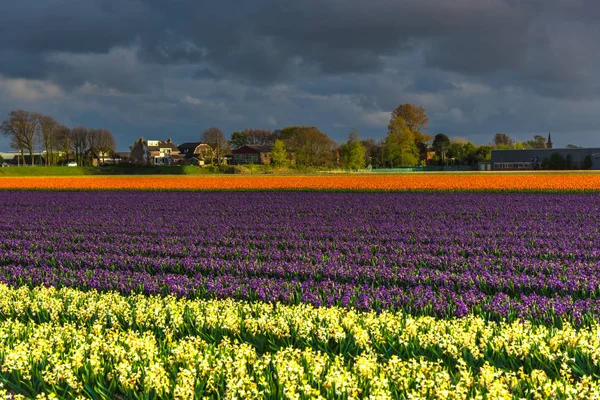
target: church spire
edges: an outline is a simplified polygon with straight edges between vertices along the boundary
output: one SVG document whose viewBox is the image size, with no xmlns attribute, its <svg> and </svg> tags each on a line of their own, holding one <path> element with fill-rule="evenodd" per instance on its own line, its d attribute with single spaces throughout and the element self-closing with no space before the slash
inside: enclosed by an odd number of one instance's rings
<svg viewBox="0 0 600 400">
<path fill-rule="evenodd" d="M 551 149 L 553 148 L 553 144 L 552 142 L 550 132 L 548 135 L 547 145 L 546 143 L 546 148 Z"/>
</svg>

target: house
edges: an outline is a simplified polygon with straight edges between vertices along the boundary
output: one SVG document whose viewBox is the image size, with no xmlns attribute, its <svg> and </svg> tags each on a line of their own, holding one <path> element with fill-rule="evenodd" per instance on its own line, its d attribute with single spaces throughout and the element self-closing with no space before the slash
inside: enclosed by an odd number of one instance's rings
<svg viewBox="0 0 600 400">
<path fill-rule="evenodd" d="M 162 165 L 172 165 L 180 158 L 179 153 L 179 149 L 173 144 L 172 139 L 162 141 L 160 140 L 145 140 L 141 137 L 134 145 L 131 151 L 130 158 L 133 162 L 139 164 Z"/>
<path fill-rule="evenodd" d="M 232 151 L 232 164 L 261 164 L 266 165 L 271 163 L 272 152 L 272 146 L 256 145 L 246 145 Z"/>
<path fill-rule="evenodd" d="M 205 162 L 211 160 L 213 153 L 213 149 L 207 144 L 199 142 L 187 142 L 177 146 L 180 152 L 183 157 L 184 162 L 197 165 L 204 165 Z"/>
</svg>

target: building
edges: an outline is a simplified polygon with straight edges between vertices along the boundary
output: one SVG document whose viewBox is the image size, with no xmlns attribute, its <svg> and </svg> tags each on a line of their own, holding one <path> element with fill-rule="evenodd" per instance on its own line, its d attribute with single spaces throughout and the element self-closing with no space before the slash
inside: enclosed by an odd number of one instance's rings
<svg viewBox="0 0 600 400">
<path fill-rule="evenodd" d="M 141 138 L 135 143 L 131 152 L 130 159 L 135 163 L 139 164 L 162 165 L 173 165 L 180 157 L 180 150 L 173 144 L 172 139 L 164 140 L 145 140 Z"/>
<path fill-rule="evenodd" d="M 586 169 L 586 159 L 591 169 L 600 170 L 600 148 L 566 148 L 556 149 L 552 148 L 551 138 L 549 137 L 547 148 L 531 149 L 492 150 L 491 154 L 492 170 L 529 170 L 544 169 L 548 168 L 548 163 L 555 159 L 564 160 L 564 167 L 552 168 L 555 169 Z"/>
<path fill-rule="evenodd" d="M 213 156 L 213 149 L 207 144 L 199 142 L 187 142 L 177 146 L 180 152 L 183 157 L 184 162 L 196 165 L 204 165 L 205 162 L 211 160 Z"/>
<path fill-rule="evenodd" d="M 266 165 L 271 163 L 272 153 L 272 146 L 256 145 L 246 145 L 232 151 L 232 163 L 237 165 L 242 164 L 261 164 Z"/>
<path fill-rule="evenodd" d="M 0 157 L 2 158 L 4 165 L 17 166 L 32 165 L 32 160 L 31 156 L 28 151 L 24 151 L 23 157 L 20 152 L 0 152 Z M 46 164 L 46 152 L 33 152 L 33 164 L 38 166 Z"/>
</svg>

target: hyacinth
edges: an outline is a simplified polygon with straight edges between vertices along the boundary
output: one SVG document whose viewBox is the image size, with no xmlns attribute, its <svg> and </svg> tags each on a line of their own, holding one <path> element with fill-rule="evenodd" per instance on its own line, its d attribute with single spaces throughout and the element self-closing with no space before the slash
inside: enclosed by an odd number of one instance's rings
<svg viewBox="0 0 600 400">
<path fill-rule="evenodd" d="M 172 296 L 123 295 L 65 288 L 13 288 L 0 284 L 0 376 L 4 387 L 0 386 L 0 395 L 18 394 L 30 398 L 76 398 L 179 399 L 212 398 L 238 399 L 441 398 L 463 399 L 472 398 L 498 399 L 597 398 L 600 394 L 600 331 L 598 325 L 577 328 L 567 322 L 559 329 L 525 322 L 495 322 L 476 317 L 438 319 L 426 316 L 414 317 L 401 312 L 360 312 L 337 307 L 317 308 L 304 304 L 290 306 L 257 302 L 178 299 Z"/>
<path fill-rule="evenodd" d="M 595 322 L 600 308 L 600 194 L 446 193 L 310 193 L 80 192 L 4 192 L 0 193 L 0 205 L 5 212 L 0 218 L 0 281 L 12 285 L 69 287 L 126 293 L 157 294 L 191 298 L 228 298 L 320 306 L 337 306 L 367 310 L 400 310 L 417 315 L 446 316 L 483 315 L 487 320 L 530 319 L 546 323 L 565 319 L 577 324 Z"/>
</svg>

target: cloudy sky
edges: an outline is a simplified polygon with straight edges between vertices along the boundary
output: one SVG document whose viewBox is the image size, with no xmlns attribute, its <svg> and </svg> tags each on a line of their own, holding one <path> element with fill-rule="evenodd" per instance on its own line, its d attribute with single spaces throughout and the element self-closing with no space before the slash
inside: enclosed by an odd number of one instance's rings
<svg viewBox="0 0 600 400">
<path fill-rule="evenodd" d="M 19 0 L 0 3 L 0 116 L 4 119 L 10 109 L 23 108 L 52 115 L 64 124 L 109 128 L 116 136 L 119 149 L 124 150 L 139 136 L 158 139 L 171 137 L 177 142 L 196 140 L 207 126 L 218 126 L 227 134 L 246 127 L 273 129 L 295 124 L 315 125 L 338 141 L 344 140 L 353 127 L 364 137 L 383 138 L 391 109 L 404 102 L 423 106 L 430 118 L 429 132 L 463 137 L 478 143 L 488 143 L 495 132 L 506 132 L 519 140 L 551 131 L 555 145 L 600 145 L 600 54 L 597 50 L 600 39 L 600 5 L 594 0 L 275 0 L 229 0 L 210 2 L 191 0 Z M 8 140 L 1 138 L 0 147 L 7 151 Z"/>
</svg>

